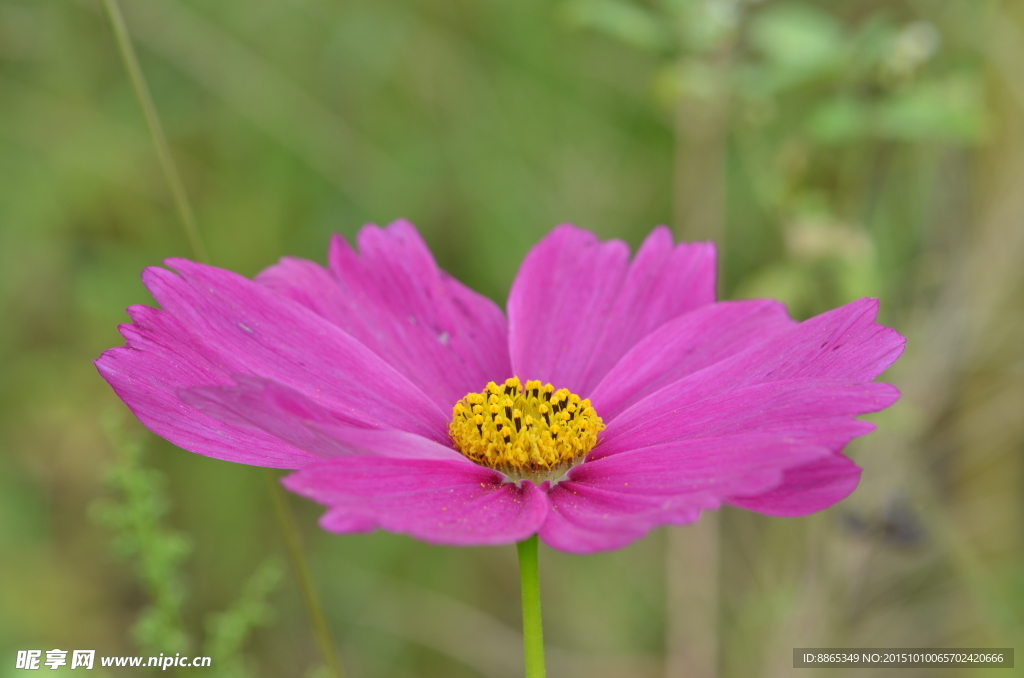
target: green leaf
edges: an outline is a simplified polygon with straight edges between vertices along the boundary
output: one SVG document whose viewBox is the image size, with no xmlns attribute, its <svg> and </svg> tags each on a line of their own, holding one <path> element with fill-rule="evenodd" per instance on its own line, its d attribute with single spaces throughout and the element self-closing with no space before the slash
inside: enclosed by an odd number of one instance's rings
<svg viewBox="0 0 1024 678">
<path fill-rule="evenodd" d="M 563 4 L 562 15 L 568 25 L 575 28 L 595 30 L 636 48 L 647 51 L 665 51 L 673 46 L 673 35 L 669 27 L 653 13 L 643 7 L 621 0 L 575 0 Z"/>
<path fill-rule="evenodd" d="M 750 37 L 755 47 L 769 62 L 778 67 L 808 73 L 815 73 L 832 66 L 840 59 L 844 50 L 844 37 L 841 25 L 829 15 L 814 7 L 806 5 L 788 4 L 768 8 L 755 16 L 752 23 Z"/>
<path fill-rule="evenodd" d="M 266 624 L 272 614 L 272 609 L 266 599 L 277 588 L 282 576 L 282 568 L 276 560 L 272 559 L 264 562 L 246 583 L 239 599 L 228 610 L 209 616 L 206 622 L 207 637 L 204 649 L 205 655 L 216 658 L 215 674 L 217 678 L 249 678 L 254 674 L 248 669 L 243 649 L 254 627 Z"/>
<path fill-rule="evenodd" d="M 916 82 L 879 104 L 877 114 L 877 131 L 880 137 L 903 141 L 916 141 L 978 143 L 986 138 L 991 127 L 986 109 L 981 86 L 977 79 L 963 75 L 955 75 L 939 80 L 925 80 Z"/>
<path fill-rule="evenodd" d="M 869 106 L 854 97 L 840 96 L 824 102 L 812 111 L 807 124 L 807 131 L 814 141 L 824 144 L 841 144 L 862 139 L 870 134 L 871 111 Z"/>
<path fill-rule="evenodd" d="M 727 97 L 732 82 L 727 73 L 699 59 L 687 59 L 680 62 L 672 63 L 659 69 L 652 81 L 652 88 L 655 99 L 664 105 L 672 106 L 682 98 L 713 102 Z"/>
</svg>

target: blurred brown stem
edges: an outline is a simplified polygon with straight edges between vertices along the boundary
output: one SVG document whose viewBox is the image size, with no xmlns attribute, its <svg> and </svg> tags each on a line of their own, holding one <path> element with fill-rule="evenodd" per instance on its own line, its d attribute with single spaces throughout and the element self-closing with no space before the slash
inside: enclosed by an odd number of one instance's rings
<svg viewBox="0 0 1024 678">
<path fill-rule="evenodd" d="M 719 542 L 719 515 L 714 512 L 706 512 L 696 524 L 680 527 L 669 526 L 666 536 L 666 649 L 665 678 L 712 678 L 717 675 L 718 643 L 719 569 L 718 564 Z"/>
<path fill-rule="evenodd" d="M 665 678 L 714 678 L 718 673 L 719 552 L 720 544 L 719 515 L 708 511 L 695 524 L 681 528 L 669 528 L 666 537 L 665 573 L 666 603 Z M 676 234 L 683 240 L 713 240 L 718 248 L 720 262 L 724 241 L 726 208 L 726 141 L 728 125 L 727 98 L 724 91 L 705 98 L 684 95 L 676 109 L 673 194 L 673 219 Z M 724 83 L 729 59 L 729 49 L 726 45 L 721 54 L 707 56 L 706 65 L 721 74 Z"/>
<path fill-rule="evenodd" d="M 724 101 L 700 99 L 685 97 L 676 107 L 673 200 L 674 224 L 678 235 L 685 240 L 712 240 L 721 247 L 725 229 L 725 201 L 727 110 Z"/>
</svg>

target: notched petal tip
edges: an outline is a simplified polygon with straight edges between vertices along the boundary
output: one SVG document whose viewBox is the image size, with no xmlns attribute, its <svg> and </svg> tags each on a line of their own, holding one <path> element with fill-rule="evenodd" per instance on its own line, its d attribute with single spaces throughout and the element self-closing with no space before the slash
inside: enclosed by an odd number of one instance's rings
<svg viewBox="0 0 1024 678">
<path fill-rule="evenodd" d="M 807 464 L 786 470 L 781 481 L 777 486 L 760 493 L 730 497 L 728 503 L 752 511 L 776 517 L 799 517 L 826 509 L 849 496 L 858 486 L 862 469 L 843 454 L 832 454 Z"/>
<path fill-rule="evenodd" d="M 178 277 L 175 273 L 168 269 L 160 266 L 148 266 L 141 272 L 141 277 L 142 281 L 148 290 L 153 293 L 154 285 L 159 285 Z"/>
<path fill-rule="evenodd" d="M 398 233 L 406 235 L 411 235 L 422 241 L 422 237 L 414 224 L 406 218 L 400 217 L 388 223 L 384 230 L 394 233 Z"/>
<path fill-rule="evenodd" d="M 706 245 L 672 244 L 671 233 L 661 228 L 649 235 L 631 261 L 629 246 L 620 240 L 600 241 L 594 234 L 563 223 L 530 249 L 514 279 L 508 301 L 510 350 L 514 371 L 588 395 L 627 351 L 664 323 L 714 301 L 714 262 Z"/>
</svg>

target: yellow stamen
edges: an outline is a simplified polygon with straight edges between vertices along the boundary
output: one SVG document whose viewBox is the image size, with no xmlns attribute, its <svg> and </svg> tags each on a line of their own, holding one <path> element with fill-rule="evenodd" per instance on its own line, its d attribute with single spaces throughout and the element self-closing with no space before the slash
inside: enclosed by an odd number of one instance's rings
<svg viewBox="0 0 1024 678">
<path fill-rule="evenodd" d="M 524 389 L 519 379 L 513 376 L 500 386 L 491 381 L 481 393 L 469 393 L 454 406 L 449 432 L 456 449 L 475 463 L 497 469 L 515 479 L 555 479 L 583 458 L 596 445 L 598 433 L 606 428 L 588 399 L 583 399 L 566 389 L 555 390 L 551 384 L 542 385 L 540 381 L 527 381 Z"/>
</svg>

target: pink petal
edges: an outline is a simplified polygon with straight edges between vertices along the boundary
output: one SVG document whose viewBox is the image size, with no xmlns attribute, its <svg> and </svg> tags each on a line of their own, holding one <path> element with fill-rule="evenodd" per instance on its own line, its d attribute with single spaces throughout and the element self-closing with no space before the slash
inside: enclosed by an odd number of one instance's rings
<svg viewBox="0 0 1024 678">
<path fill-rule="evenodd" d="M 305 308 L 235 273 L 183 260 L 168 260 L 167 264 L 180 272 L 180 276 L 156 267 L 145 270 L 144 280 L 158 302 L 188 329 L 188 336 L 171 339 L 194 343 L 228 374 L 249 374 L 277 381 L 315 400 L 345 423 L 404 430 L 447 443 L 447 426 L 450 415 L 428 399 L 416 386 L 343 330 Z M 174 390 L 191 385 L 171 384 Z"/>
<path fill-rule="evenodd" d="M 677 440 L 708 438 L 745 433 L 774 433 L 793 439 L 798 438 L 809 444 L 838 451 L 854 437 L 868 433 L 875 428 L 871 423 L 854 420 L 854 416 L 883 409 L 897 400 L 900 392 L 888 384 L 855 382 L 826 379 L 791 379 L 746 387 L 694 402 L 652 398 L 645 401 L 649 409 L 641 417 L 635 409 L 611 421 L 589 458 L 596 459 Z"/>
<path fill-rule="evenodd" d="M 867 381 L 874 379 L 887 369 L 902 353 L 906 340 L 898 332 L 875 322 L 879 305 L 877 299 L 865 298 L 850 303 L 807 320 L 790 330 L 787 337 L 777 335 L 747 356 L 747 360 L 753 359 L 755 354 L 761 357 L 772 355 L 779 347 L 785 347 L 785 352 L 777 356 L 775 364 L 764 378 L 828 377 Z"/>
<path fill-rule="evenodd" d="M 334 324 L 372 350 L 429 396 L 447 415 L 456 401 L 471 391 L 480 391 L 488 381 L 505 379 L 512 374 L 507 347 L 507 326 L 503 313 L 492 301 L 470 290 L 438 268 L 425 243 L 411 224 L 400 220 L 383 229 L 369 225 L 358 233 L 359 255 L 338 235 L 331 242 L 329 271 L 309 261 L 287 258 L 257 276 L 258 282 L 303 305 Z"/>
<path fill-rule="evenodd" d="M 212 417 L 237 426 L 262 431 L 321 458 L 329 458 L 354 454 L 367 454 L 406 458 L 450 459 L 466 463 L 472 463 L 454 449 L 417 435 L 398 430 L 359 428 L 344 424 L 323 407 L 294 390 L 273 381 L 239 375 L 235 377 L 237 386 L 196 388 L 178 392 L 181 400 Z"/>
<path fill-rule="evenodd" d="M 670 233 L 663 226 L 650 234 L 630 265 L 628 247 L 620 241 L 600 243 L 593 234 L 565 224 L 556 229 L 529 252 L 513 284 L 508 303 L 510 353 L 515 374 L 524 379 L 537 379 L 587 395 L 624 354 L 647 334 L 669 320 L 714 300 L 714 247 L 709 243 L 673 245 Z"/>
<path fill-rule="evenodd" d="M 829 378 L 850 381 L 869 381 L 878 375 L 894 361 L 902 351 L 905 341 L 898 333 L 873 322 L 877 307 L 877 300 L 863 299 L 808 320 L 787 330 L 774 334 L 761 343 L 674 382 L 634 404 L 611 422 L 605 437 L 609 437 L 613 428 L 623 431 L 645 425 L 653 411 L 671 411 L 738 388 L 769 382 L 803 378 Z"/>
<path fill-rule="evenodd" d="M 611 421 L 629 406 L 663 387 L 707 366 L 748 348 L 793 325 L 781 303 L 769 300 L 751 300 L 706 305 L 666 323 L 643 338 L 611 369 L 589 396 L 597 412 L 607 421 Z"/>
<path fill-rule="evenodd" d="M 857 487 L 862 470 L 846 457 L 840 454 L 833 454 L 802 466 L 786 470 L 780 485 L 766 492 L 749 496 L 736 496 L 728 498 L 727 503 L 768 515 L 787 517 L 807 515 L 827 508 L 847 497 Z"/>
<path fill-rule="evenodd" d="M 586 553 L 620 547 L 642 536 L 653 527 L 664 524 L 683 524 L 695 521 L 701 511 L 716 508 L 730 496 L 760 494 L 781 483 L 785 469 L 803 465 L 830 453 L 826 449 L 783 439 L 779 435 L 757 433 L 675 442 L 628 452 L 585 463 L 570 470 L 566 481 L 559 482 L 549 493 L 552 509 L 540 531 L 541 538 L 552 547 L 576 553 Z"/>
<path fill-rule="evenodd" d="M 329 509 L 320 522 L 324 529 L 337 533 L 364 532 L 379 529 L 406 534 L 431 543 L 463 546 L 507 544 L 525 539 L 539 529 L 548 511 L 548 504 L 543 493 L 531 482 L 523 482 L 521 486 L 503 481 L 505 477 L 496 471 L 472 464 L 448 461 L 361 456 L 353 456 L 324 462 L 301 470 L 282 480 L 289 490 L 326 505 Z"/>
<path fill-rule="evenodd" d="M 434 405 L 420 390 L 359 342 L 308 310 L 236 274 L 182 260 L 173 260 L 184 276 L 151 267 L 144 274 L 144 281 L 167 311 L 138 306 L 128 309 L 135 324 L 120 326 L 128 345 L 105 352 L 96 362 L 98 370 L 145 425 L 159 435 L 184 448 L 205 455 L 241 463 L 286 468 L 302 467 L 315 457 L 262 431 L 214 420 L 178 399 L 178 391 L 203 386 L 234 385 L 233 375 L 253 375 L 273 379 L 320 403 L 340 422 L 352 425 L 399 428 L 447 444 L 448 414 Z"/>
<path fill-rule="evenodd" d="M 128 345 L 105 351 L 95 363 L 99 372 L 148 429 L 181 447 L 203 455 L 234 462 L 277 468 L 298 468 L 316 460 L 315 456 L 265 432 L 225 423 L 196 410 L 179 399 L 176 393 L 178 387 L 233 383 L 231 378 L 188 333 L 178 320 L 163 311 L 143 306 L 133 306 L 127 310 L 135 323 L 119 327 Z"/>
<path fill-rule="evenodd" d="M 563 481 L 554 486 L 547 495 L 552 507 L 539 533 L 544 543 L 553 548 L 571 553 L 586 554 L 621 548 L 644 536 L 652 529 L 663 524 L 685 525 L 697 521 L 701 509 L 672 511 L 669 501 L 660 506 L 653 498 L 640 495 L 608 492 Z M 703 508 L 717 508 L 716 503 Z"/>
</svg>

